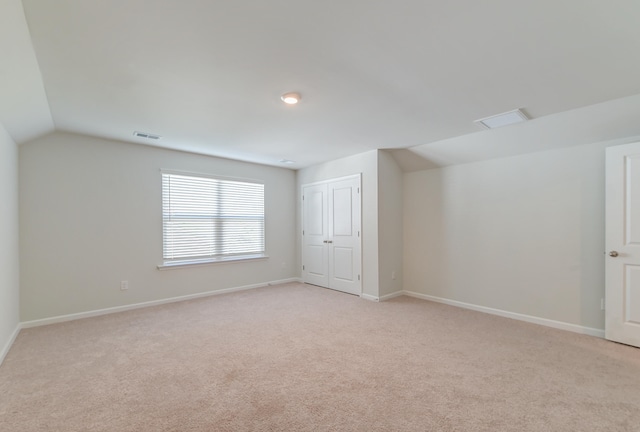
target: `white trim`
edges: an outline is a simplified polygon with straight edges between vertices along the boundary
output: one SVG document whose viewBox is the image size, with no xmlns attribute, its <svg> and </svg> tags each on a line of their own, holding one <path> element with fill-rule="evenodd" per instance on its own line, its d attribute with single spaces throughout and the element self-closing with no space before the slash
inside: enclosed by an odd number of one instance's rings
<svg viewBox="0 0 640 432">
<path fill-rule="evenodd" d="M 292 277 L 294 278 L 290 278 L 268 282 L 264 285 L 262 286 L 270 286 L 283 284 L 296 282 L 301 283 L 302 283 L 302 281 L 300 277 Z"/>
<path fill-rule="evenodd" d="M 360 296 L 363 299 L 370 301 L 379 302 L 380 300 L 380 298 L 379 297 L 363 293 L 361 293 Z"/>
<path fill-rule="evenodd" d="M 343 181 L 353 179 L 360 179 L 360 187 L 362 187 L 362 172 L 358 173 L 347 175 L 335 178 L 331 178 L 324 180 L 317 181 L 310 183 L 306 183 L 301 185 L 301 193 L 305 187 L 318 185 L 327 184 L 339 181 Z"/>
<path fill-rule="evenodd" d="M 1 366 L 6 356 L 9 352 L 19 333 L 22 327 L 23 326 L 19 323 L 18 323 L 14 331 L 5 345 L 0 352 L 0 364 Z"/>
<path fill-rule="evenodd" d="M 260 261 L 269 259 L 269 255 L 259 254 L 252 255 L 246 255 L 211 258 L 207 258 L 195 260 L 171 261 L 167 261 L 162 264 L 157 265 L 157 269 L 162 271 L 167 270 L 186 268 L 208 265 L 214 265 L 228 263 L 238 263 L 254 261 Z"/>
<path fill-rule="evenodd" d="M 574 324 L 543 318 L 502 310 L 462 302 L 409 291 L 402 291 L 406 295 L 412 297 L 435 302 L 472 310 L 490 314 L 522 321 L 545 326 L 576 333 L 584 334 L 601 338 L 605 336 L 604 330 L 582 326 Z"/>
<path fill-rule="evenodd" d="M 120 306 L 71 314 L 23 322 L 21 324 L 21 328 L 29 328 L 58 323 L 104 315 L 142 308 L 177 302 L 211 296 L 252 289 L 298 281 L 298 278 L 290 278 L 281 280 L 243 286 L 224 289 L 176 297 Z"/>
<path fill-rule="evenodd" d="M 304 188 L 321 185 L 327 185 L 336 182 L 351 180 L 357 180 L 358 210 L 359 214 L 358 227 L 358 270 L 357 268 L 359 285 L 358 286 L 359 292 L 353 292 L 338 290 L 349 294 L 358 295 L 362 298 L 373 301 L 379 301 L 379 297 L 370 296 L 363 293 L 363 284 L 361 279 L 363 264 L 363 251 L 362 242 L 364 237 L 363 216 L 362 172 L 353 174 L 340 177 L 327 179 L 310 183 L 300 184 L 299 197 L 300 209 L 302 217 L 301 222 L 300 233 L 303 233 L 300 237 L 300 255 L 302 263 L 302 268 L 301 281 L 304 283 L 314 284 L 305 280 L 306 274 L 304 262 L 305 238 L 304 230 L 305 224 L 304 215 L 305 211 L 304 206 Z M 336 289 L 328 286 L 323 288 Z"/>
<path fill-rule="evenodd" d="M 384 301 L 404 295 L 405 295 L 405 292 L 401 290 L 402 291 L 397 291 L 393 293 L 389 294 L 379 297 L 379 301 Z"/>
<path fill-rule="evenodd" d="M 409 295 L 404 291 L 399 291 L 379 297 L 363 293 L 359 295 L 362 298 L 369 301 L 380 302 L 404 295 Z"/>
<path fill-rule="evenodd" d="M 170 174 L 183 176 L 198 177 L 202 177 L 220 180 L 224 180 L 245 182 L 265 185 L 265 181 L 258 179 L 237 177 L 225 176 L 208 173 L 191 171 L 183 171 L 179 170 L 169 169 L 160 168 L 161 174 Z"/>
</svg>

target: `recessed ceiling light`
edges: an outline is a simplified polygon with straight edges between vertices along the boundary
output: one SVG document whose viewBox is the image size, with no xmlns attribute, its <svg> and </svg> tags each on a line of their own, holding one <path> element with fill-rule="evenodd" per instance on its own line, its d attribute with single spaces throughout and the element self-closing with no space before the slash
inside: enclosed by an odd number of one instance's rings
<svg viewBox="0 0 640 432">
<path fill-rule="evenodd" d="M 490 129 L 501 127 L 517 123 L 523 122 L 529 120 L 527 116 L 519 109 L 492 116 L 474 121 L 485 128 Z"/>
<path fill-rule="evenodd" d="M 301 97 L 302 96 L 298 93 L 294 92 L 288 92 L 290 93 L 286 93 L 281 96 L 281 100 L 287 104 L 292 105 L 296 104 L 300 101 Z"/>
<path fill-rule="evenodd" d="M 292 164 L 296 162 L 291 160 L 286 159 L 282 159 L 278 162 L 285 164 Z"/>
</svg>

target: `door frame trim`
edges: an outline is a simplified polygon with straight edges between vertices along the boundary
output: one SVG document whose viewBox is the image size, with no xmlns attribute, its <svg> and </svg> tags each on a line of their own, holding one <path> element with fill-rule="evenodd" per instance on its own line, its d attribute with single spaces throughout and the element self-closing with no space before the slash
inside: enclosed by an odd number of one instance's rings
<svg viewBox="0 0 640 432">
<path fill-rule="evenodd" d="M 355 295 L 362 297 L 363 293 L 362 275 L 363 261 L 362 240 L 364 236 L 363 232 L 362 195 L 362 172 L 353 174 L 307 183 L 301 184 L 299 193 L 300 201 L 300 213 L 301 217 L 300 236 L 300 260 L 302 264 L 304 261 L 304 234 L 301 233 L 304 229 L 304 189 L 307 187 L 333 183 L 336 182 L 348 180 L 357 179 L 359 184 L 359 193 L 360 221 L 359 219 L 360 234 L 358 241 L 360 255 L 358 273 L 360 276 L 359 285 L 360 289 L 360 293 Z M 300 271 L 300 280 L 305 284 L 302 265 L 299 267 Z"/>
</svg>

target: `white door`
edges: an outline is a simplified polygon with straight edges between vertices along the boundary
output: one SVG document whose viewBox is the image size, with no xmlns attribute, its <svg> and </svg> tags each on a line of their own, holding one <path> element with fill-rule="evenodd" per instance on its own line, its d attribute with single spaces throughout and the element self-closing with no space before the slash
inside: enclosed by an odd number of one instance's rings
<svg viewBox="0 0 640 432">
<path fill-rule="evenodd" d="M 303 280 L 308 283 L 325 287 L 329 286 L 328 244 L 327 240 L 329 236 L 328 221 L 328 211 L 327 184 L 322 184 L 303 187 L 303 249 L 302 253 L 303 261 Z"/>
<path fill-rule="evenodd" d="M 330 288 L 357 295 L 361 294 L 360 270 L 361 266 L 360 227 L 361 214 L 360 185 L 360 176 L 355 176 L 303 187 L 303 280 L 308 283 Z"/>
<path fill-rule="evenodd" d="M 606 149 L 606 286 L 606 318 L 605 333 L 607 339 L 640 347 L 640 142 L 612 147 Z"/>
<path fill-rule="evenodd" d="M 329 236 L 328 241 L 329 283 L 328 287 L 357 295 L 361 295 L 360 272 L 360 199 L 360 178 L 356 177 L 334 182 L 328 184 L 328 194 Z"/>
</svg>

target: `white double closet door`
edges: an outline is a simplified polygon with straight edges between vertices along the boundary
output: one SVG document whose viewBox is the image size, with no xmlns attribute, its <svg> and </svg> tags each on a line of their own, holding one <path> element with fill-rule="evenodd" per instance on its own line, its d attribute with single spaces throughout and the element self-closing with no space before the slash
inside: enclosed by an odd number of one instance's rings
<svg viewBox="0 0 640 432">
<path fill-rule="evenodd" d="M 303 266 L 302 273 L 304 282 L 357 295 L 361 295 L 361 211 L 360 176 L 356 175 L 302 186 L 303 218 L 302 262 Z"/>
</svg>

